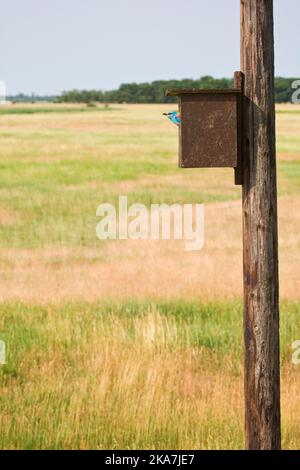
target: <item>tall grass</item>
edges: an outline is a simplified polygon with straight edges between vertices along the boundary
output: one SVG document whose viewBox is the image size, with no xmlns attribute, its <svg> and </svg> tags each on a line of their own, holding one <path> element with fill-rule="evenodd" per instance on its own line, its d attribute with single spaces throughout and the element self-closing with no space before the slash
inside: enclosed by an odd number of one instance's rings
<svg viewBox="0 0 300 470">
<path fill-rule="evenodd" d="M 237 303 L 226 304 L 216 303 L 205 304 L 182 302 L 173 303 L 79 304 L 41 307 L 18 304 L 2 305 L 1 326 L 1 338 L 6 341 L 8 349 L 7 364 L 0 369 L 1 387 L 0 447 L 14 449 L 54 449 L 126 448 L 177 449 L 184 448 L 227 449 L 243 447 L 242 354 L 242 321 L 241 306 Z M 283 366 L 289 368 L 292 342 L 300 331 L 299 304 L 287 304 L 283 306 L 282 325 L 282 352 Z M 284 409 L 284 447 L 293 447 L 300 438 L 300 428 L 296 421 L 287 425 L 291 417 Z M 290 380 L 287 372 L 283 387 L 283 397 L 291 396 L 298 384 Z"/>
<path fill-rule="evenodd" d="M 0 200 L 0 238 L 2 247 L 98 246 L 94 228 L 97 222 L 96 207 L 103 202 L 115 202 L 119 194 L 129 195 L 129 203 L 138 201 L 147 205 L 153 203 L 206 203 L 236 200 L 240 198 L 240 188 L 232 185 L 232 169 L 201 169 L 183 170 L 177 168 L 178 141 L 176 128 L 162 118 L 163 105 L 122 106 L 105 109 L 73 106 L 48 105 L 5 106 L 0 109 L 0 167 L 1 171 Z M 278 151 L 293 155 L 300 151 L 299 129 L 300 119 L 298 114 L 278 114 Z M 296 156 L 293 162 L 280 163 L 278 169 L 280 194 L 299 194 L 299 180 L 295 175 L 299 173 L 299 163 Z M 1 223 L 1 210 L 3 205 L 13 216 L 10 224 Z"/>
<path fill-rule="evenodd" d="M 232 169 L 201 169 L 183 170 L 177 168 L 177 129 L 161 117 L 166 105 L 117 106 L 110 112 L 99 112 L 102 108 L 37 104 L 33 105 L 0 107 L 0 241 L 0 297 L 0 338 L 7 344 L 7 363 L 0 367 L 0 449 L 97 449 L 174 448 L 237 449 L 243 447 L 242 311 L 241 304 L 227 299 L 239 298 L 241 279 L 240 187 L 234 187 Z M 174 244 L 124 244 L 99 242 L 95 237 L 96 209 L 101 202 L 117 203 L 119 194 L 128 194 L 129 203 L 206 203 L 206 239 L 202 253 L 185 253 Z M 300 115 L 296 107 L 280 106 L 277 118 L 277 134 L 279 194 L 281 263 L 281 290 L 285 298 L 299 299 L 299 195 Z M 286 303 L 281 305 L 281 336 L 283 448 L 299 448 L 300 436 L 300 370 L 291 363 L 291 343 L 300 337 L 300 302 Z M 140 302 L 122 301 L 139 297 Z M 103 302 L 114 297 L 115 303 Z"/>
</svg>

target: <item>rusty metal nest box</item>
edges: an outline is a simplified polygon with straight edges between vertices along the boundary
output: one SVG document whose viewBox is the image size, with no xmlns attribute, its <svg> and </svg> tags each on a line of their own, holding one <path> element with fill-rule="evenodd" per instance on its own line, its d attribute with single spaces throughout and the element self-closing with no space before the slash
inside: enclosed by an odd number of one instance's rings
<svg viewBox="0 0 300 470">
<path fill-rule="evenodd" d="M 179 166 L 186 168 L 217 167 L 228 167 L 237 168 L 240 158 L 239 154 L 241 150 L 240 140 L 242 91 L 241 87 L 229 89 L 175 89 L 167 90 L 166 96 L 179 96 L 179 110 L 181 117 L 181 123 L 179 127 Z"/>
</svg>

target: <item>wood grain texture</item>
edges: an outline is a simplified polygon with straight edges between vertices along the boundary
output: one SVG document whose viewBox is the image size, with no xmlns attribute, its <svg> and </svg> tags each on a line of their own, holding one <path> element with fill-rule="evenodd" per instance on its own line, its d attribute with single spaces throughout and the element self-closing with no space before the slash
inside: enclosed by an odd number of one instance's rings
<svg viewBox="0 0 300 470">
<path fill-rule="evenodd" d="M 240 88 L 236 87 L 238 88 L 215 89 L 198 89 L 194 88 L 188 89 L 179 88 L 175 89 L 167 89 L 165 94 L 167 95 L 165 96 L 178 96 L 186 94 L 236 94 L 240 93 Z"/>
<path fill-rule="evenodd" d="M 273 6 L 273 0 L 241 0 L 241 69 L 245 76 L 245 116 L 243 159 L 243 199 L 244 319 L 245 385 L 245 413 L 246 449 L 280 449 L 280 394 L 279 345 L 278 264 L 277 206 L 275 138 L 274 71 Z"/>
<path fill-rule="evenodd" d="M 238 150 L 237 155 L 237 164 L 234 170 L 234 179 L 235 185 L 243 185 L 243 151 L 242 147 L 243 137 L 243 118 L 244 112 L 243 108 L 244 100 L 244 74 L 240 71 L 236 71 L 234 74 L 234 84 L 236 88 L 240 91 L 239 95 L 237 97 L 237 146 Z"/>
</svg>

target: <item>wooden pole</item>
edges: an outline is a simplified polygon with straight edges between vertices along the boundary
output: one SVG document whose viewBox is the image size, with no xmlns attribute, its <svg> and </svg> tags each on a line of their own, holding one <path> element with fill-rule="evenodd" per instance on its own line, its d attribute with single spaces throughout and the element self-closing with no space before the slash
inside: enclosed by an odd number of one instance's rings
<svg viewBox="0 0 300 470">
<path fill-rule="evenodd" d="M 280 381 L 279 358 L 278 250 L 275 134 L 274 71 L 273 4 L 273 0 L 241 0 L 241 69 L 245 77 L 245 86 L 243 152 L 243 253 L 244 275 L 244 309 L 245 397 L 245 432 L 247 449 L 280 449 Z"/>
</svg>

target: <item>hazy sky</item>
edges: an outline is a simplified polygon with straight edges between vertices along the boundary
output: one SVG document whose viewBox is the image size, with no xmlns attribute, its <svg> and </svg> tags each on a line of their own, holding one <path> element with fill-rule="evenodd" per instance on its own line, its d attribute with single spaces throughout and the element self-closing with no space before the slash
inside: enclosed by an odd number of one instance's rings
<svg viewBox="0 0 300 470">
<path fill-rule="evenodd" d="M 0 2 L 0 80 L 6 80 L 7 94 L 24 93 L 56 94 L 64 90 L 75 88 L 113 89 L 123 82 L 136 82 L 175 78 L 196 78 L 208 74 L 218 77 L 230 77 L 239 67 L 239 0 L 9 0 Z M 274 0 L 275 13 L 276 75 L 299 77 L 299 34 L 300 0 Z"/>
</svg>

